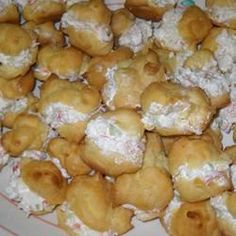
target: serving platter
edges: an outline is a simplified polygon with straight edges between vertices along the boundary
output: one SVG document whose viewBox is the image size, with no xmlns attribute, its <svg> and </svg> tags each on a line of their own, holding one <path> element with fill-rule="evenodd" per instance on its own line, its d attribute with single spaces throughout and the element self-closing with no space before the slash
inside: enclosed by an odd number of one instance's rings
<svg viewBox="0 0 236 236">
<path fill-rule="evenodd" d="M 7 184 L 9 180 L 9 171 L 8 167 L 5 167 L 0 174 L 0 236 L 62 236 L 66 234 L 57 226 L 56 218 L 55 214 L 49 214 L 45 216 L 33 216 L 27 217 L 24 212 L 17 208 L 16 204 L 12 201 L 6 196 L 5 191 Z M 149 222 L 143 223 L 134 219 L 133 221 L 134 229 L 128 232 L 125 236 L 141 236 L 145 235 L 150 236 L 168 236 L 164 229 L 160 224 L 159 220 L 154 220 Z M 105 0 L 106 3 L 112 10 L 123 7 L 123 1 L 113 0 Z M 225 147 L 233 143 L 231 134 L 223 134 L 223 143 Z M 204 8 L 204 0 L 196 0 L 195 4 L 200 6 L 200 7 Z M 194 2 L 191 0 L 183 0 L 180 4 L 191 4 Z"/>
</svg>

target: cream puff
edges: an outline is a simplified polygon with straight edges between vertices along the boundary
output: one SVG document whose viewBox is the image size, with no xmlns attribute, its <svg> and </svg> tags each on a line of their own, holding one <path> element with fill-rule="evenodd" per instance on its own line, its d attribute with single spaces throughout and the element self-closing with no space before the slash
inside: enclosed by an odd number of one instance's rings
<svg viewBox="0 0 236 236">
<path fill-rule="evenodd" d="M 81 146 L 77 144 L 73 143 L 61 138 L 54 138 L 53 140 L 52 138 L 48 144 L 47 150 L 49 155 L 51 159 L 57 159 L 65 170 L 66 170 L 69 175 L 73 177 L 73 176 L 89 174 L 91 172 L 91 168 L 86 164 L 84 162 L 81 158 Z"/>
<path fill-rule="evenodd" d="M 170 77 L 172 81 L 179 83 L 185 87 L 194 87 L 196 86 L 204 90 L 207 95 L 210 99 L 212 106 L 216 108 L 221 108 L 226 106 L 230 101 L 230 87 L 227 76 L 222 73 L 219 69 L 216 61 L 211 51 L 204 49 L 195 52 L 194 54 L 187 58 L 184 64 L 184 67 L 178 68 L 174 75 Z"/>
<path fill-rule="evenodd" d="M 22 10 L 24 19 L 27 21 L 33 21 L 38 24 L 47 22 L 48 21 L 55 21 L 60 20 L 61 17 L 65 10 L 65 0 L 50 0 L 46 1 L 42 0 L 16 0 L 16 2 Z"/>
<path fill-rule="evenodd" d="M 212 26 L 211 22 L 208 18 L 204 11 L 196 6 L 192 6 L 187 8 L 178 8 L 172 9 L 168 11 L 164 14 L 162 19 L 160 23 L 155 23 L 154 34 L 154 39 L 156 44 L 162 48 L 171 50 L 175 51 L 179 51 L 190 48 L 195 48 L 205 37 L 208 33 Z"/>
<path fill-rule="evenodd" d="M 79 142 L 83 138 L 85 134 L 86 125 L 90 117 L 101 110 L 101 100 L 99 92 L 94 88 L 90 86 L 83 84 L 79 82 L 70 82 L 66 80 L 60 80 L 52 78 L 44 83 L 41 89 L 40 95 L 41 94 L 38 106 L 39 113 L 41 114 L 47 124 L 53 128 L 57 130 L 61 137 L 65 138 L 69 141 L 75 142 Z"/>
<path fill-rule="evenodd" d="M 27 114 L 20 114 L 16 119 L 13 125 L 12 130 L 5 132 L 2 137 L 2 144 L 4 148 L 9 154 L 13 156 L 17 156 L 21 154 L 26 150 L 41 150 L 44 146 L 44 145 L 48 138 L 49 131 L 50 131 L 48 127 L 41 119 L 41 118 L 35 115 Z"/>
<path fill-rule="evenodd" d="M 36 24 L 35 22 L 31 21 L 30 22 L 26 22 L 23 26 L 25 28 L 31 30 L 36 33 L 37 37 L 38 37 L 38 41 L 40 45 L 52 45 L 60 47 L 63 47 L 65 43 L 64 35 L 63 35 L 62 31 L 58 30 L 57 29 L 52 21 L 50 21 L 40 24 Z"/>
<path fill-rule="evenodd" d="M 170 236 L 196 236 L 200 235 L 209 236 L 221 236 L 220 230 L 217 224 L 216 215 L 214 211 L 209 202 L 210 201 L 205 201 L 193 203 L 184 202 L 180 200 L 177 194 L 172 200 L 166 209 L 162 218 L 161 217 L 161 222 L 164 227 Z"/>
<path fill-rule="evenodd" d="M 7 196 L 13 201 L 17 202 L 18 207 L 24 211 L 28 216 L 32 214 L 35 215 L 40 215 L 52 212 L 54 208 L 58 205 L 63 203 L 65 199 L 66 195 L 66 188 L 67 184 L 65 179 L 62 176 L 60 172 L 57 168 L 52 162 L 48 161 L 41 161 L 37 160 L 23 159 L 22 161 L 16 160 L 11 164 L 11 172 L 12 172 L 8 186 L 6 189 Z"/>
<path fill-rule="evenodd" d="M 0 23 L 9 23 L 18 24 L 19 22 L 19 13 L 17 9 L 17 7 L 14 3 L 14 1 L 10 0 L 1 0 L 0 3 Z"/>
<path fill-rule="evenodd" d="M 131 210 L 125 209 L 121 207 L 113 207 L 112 184 L 110 183 L 98 174 L 94 176 L 81 176 L 74 178 L 70 184 L 69 184 L 66 196 L 66 204 L 59 209 L 59 225 L 66 227 L 72 233 L 82 235 L 80 234 L 84 233 L 99 235 L 118 235 L 123 234 L 132 228 L 131 222 L 131 218 L 133 214 Z"/>
<path fill-rule="evenodd" d="M 126 9 L 120 9 L 116 11 L 115 11 L 112 16 L 111 27 L 117 42 L 117 46 L 122 46 L 130 48 L 134 53 L 135 53 L 142 50 L 147 47 L 151 43 L 152 31 L 152 22 L 150 21 L 146 21 L 142 19 L 136 18 Z"/>
<path fill-rule="evenodd" d="M 86 128 L 85 133 L 86 134 L 81 155 L 82 159 L 90 166 L 94 169 L 110 176 L 117 176 L 126 173 L 131 173 L 136 171 L 141 168 L 143 160 L 144 151 L 145 147 L 144 128 L 141 122 L 140 115 L 133 110 L 129 109 L 121 108 L 114 111 L 109 111 L 96 116 L 89 121 Z"/>
<path fill-rule="evenodd" d="M 162 81 L 166 81 L 164 70 L 162 66 L 159 61 L 158 57 L 153 51 L 149 51 L 146 53 L 137 54 L 132 60 L 121 61 L 116 65 L 107 69 L 106 75 L 106 82 L 103 87 L 102 91 L 102 95 L 104 103 L 112 110 L 120 107 L 133 108 L 131 109 L 140 108 L 140 97 L 145 88 L 153 82 Z"/>
<path fill-rule="evenodd" d="M 174 7 L 177 2 L 177 0 L 164 0 L 166 1 L 158 0 L 150 0 L 152 1 L 146 0 L 126 0 L 125 3 L 125 7 L 136 16 L 142 18 L 143 18 L 146 20 L 152 20 L 156 21 L 160 20 L 164 13 L 168 10 Z"/>
<path fill-rule="evenodd" d="M 195 87 L 189 88 L 182 87 L 181 85 L 169 82 L 156 82 L 149 85 L 144 91 L 141 96 L 142 122 L 147 130 L 153 130 L 164 136 L 183 135 L 196 134 L 200 135 L 207 127 L 214 113 L 214 108 L 212 108 L 208 98 L 204 92 L 199 88 Z"/>
<path fill-rule="evenodd" d="M 234 29 L 236 29 L 236 2 L 233 0 L 206 0 L 206 5 L 207 9 L 206 10 L 213 23 L 219 26 L 225 26 Z"/>
<path fill-rule="evenodd" d="M 102 0 L 92 0 L 87 2 L 82 2 L 72 5 L 64 14 L 61 20 L 62 22 L 62 27 L 65 33 L 69 36 L 69 40 L 72 45 L 80 49 L 85 52 L 91 56 L 95 56 L 104 55 L 108 53 L 112 49 L 113 45 L 113 36 L 110 25 L 111 13 Z"/>
<path fill-rule="evenodd" d="M 7 79 L 11 79 L 25 74 L 35 62 L 38 49 L 35 36 L 24 29 L 18 25 L 8 24 L 2 23 L 0 26 L 0 71 L 1 77 Z"/>
<path fill-rule="evenodd" d="M 71 47 L 57 47 L 53 45 L 48 45 L 41 48 L 40 49 L 37 57 L 37 61 L 36 65 L 34 69 L 34 74 L 37 79 L 44 81 L 48 79 L 52 74 L 56 76 L 61 79 L 67 79 L 71 81 L 79 80 L 83 66 L 86 61 L 86 56 L 82 52 L 75 48 Z"/>
<path fill-rule="evenodd" d="M 184 137 L 176 141 L 172 146 L 169 153 L 168 157 L 169 169 L 173 179 L 174 184 L 176 189 L 180 195 L 181 199 L 190 202 L 194 202 L 204 200 L 223 192 L 231 188 L 230 171 L 230 167 L 231 161 L 228 155 L 227 155 L 220 150 L 216 148 L 214 144 L 203 139 L 188 138 Z"/>
<path fill-rule="evenodd" d="M 120 47 L 115 50 L 114 50 L 103 56 L 97 56 L 92 58 L 89 62 L 88 67 L 86 71 L 85 77 L 89 84 L 95 87 L 99 90 L 102 90 L 103 86 L 107 82 L 108 72 L 112 68 L 123 61 L 127 60 L 132 59 L 133 55 L 133 52 L 129 49 L 124 47 Z"/>
<path fill-rule="evenodd" d="M 236 234 L 236 210 L 235 206 L 236 198 L 236 193 L 229 192 L 225 192 L 212 198 L 210 200 L 211 205 L 214 209 L 216 213 L 218 223 L 219 227 L 223 234 L 223 235 L 232 236 Z"/>
</svg>

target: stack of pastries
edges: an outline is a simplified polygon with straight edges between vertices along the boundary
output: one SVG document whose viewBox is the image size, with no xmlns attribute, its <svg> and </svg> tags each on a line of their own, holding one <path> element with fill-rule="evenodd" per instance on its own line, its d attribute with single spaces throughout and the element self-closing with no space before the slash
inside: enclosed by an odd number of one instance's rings
<svg viewBox="0 0 236 236">
<path fill-rule="evenodd" d="M 225 147 L 222 143 L 222 137 L 228 132 L 236 142 L 236 7 L 234 0 L 205 0 L 205 7 L 200 8 L 191 1 L 166 0 L 140 1 L 126 0 L 120 8 L 115 10 L 106 5 L 103 0 L 28 0 L 0 1 L 0 171 L 4 168 L 10 175 L 5 192 L 27 216 L 54 213 L 59 226 L 70 236 L 112 236 L 125 234 L 135 227 L 133 219 L 145 222 L 159 219 L 169 236 L 205 236 L 236 235 L 236 145 Z"/>
</svg>

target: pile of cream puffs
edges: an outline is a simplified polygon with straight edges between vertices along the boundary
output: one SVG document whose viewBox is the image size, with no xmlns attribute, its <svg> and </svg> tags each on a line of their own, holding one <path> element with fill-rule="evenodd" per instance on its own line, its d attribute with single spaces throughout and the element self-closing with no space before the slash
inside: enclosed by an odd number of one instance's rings
<svg viewBox="0 0 236 236">
<path fill-rule="evenodd" d="M 190 1 L 166 0 L 126 0 L 122 9 L 110 10 L 103 0 L 0 0 L 0 168 L 10 172 L 9 182 L 5 192 L 27 215 L 41 215 L 55 212 L 59 226 L 70 236 L 112 236 L 124 234 L 133 229 L 133 218 L 144 222 L 158 219 L 170 236 L 236 236 L 236 145 L 223 147 L 221 134 L 231 132 L 236 143 L 236 0 L 206 0 L 203 10 Z"/>
</svg>

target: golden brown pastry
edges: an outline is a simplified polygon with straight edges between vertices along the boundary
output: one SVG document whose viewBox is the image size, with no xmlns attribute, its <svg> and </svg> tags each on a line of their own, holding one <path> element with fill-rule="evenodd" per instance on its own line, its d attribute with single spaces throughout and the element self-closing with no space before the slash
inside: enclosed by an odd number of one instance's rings
<svg viewBox="0 0 236 236">
<path fill-rule="evenodd" d="M 235 207 L 236 199 L 236 193 L 230 192 L 225 192 L 212 198 L 210 200 L 211 205 L 214 209 L 216 213 L 217 220 L 219 227 L 224 235 L 228 236 L 232 236 L 236 234 L 236 205 Z"/>
<path fill-rule="evenodd" d="M 185 88 L 180 85 L 169 82 L 155 82 L 148 86 L 141 95 L 142 121 L 144 125 L 147 130 L 153 130 L 164 136 L 181 135 L 197 134 L 201 134 L 207 127 L 210 121 L 213 114 L 214 114 L 214 110 L 211 106 L 208 98 L 202 90 L 196 87 L 190 88 Z"/>
<path fill-rule="evenodd" d="M 179 83 L 185 87 L 193 87 L 197 86 L 204 90 L 210 99 L 212 106 L 216 108 L 221 108 L 226 106 L 230 101 L 230 90 L 227 76 L 220 72 L 217 62 L 214 58 L 214 54 L 210 51 L 205 49 L 201 49 L 192 54 L 190 57 L 188 57 L 184 63 L 184 67 L 178 69 L 171 78 L 174 82 Z"/>
<path fill-rule="evenodd" d="M 87 174 L 91 172 L 91 168 L 87 165 L 84 162 L 81 158 L 81 146 L 77 144 L 73 143 L 61 138 L 55 138 L 51 140 L 50 141 L 47 148 L 48 154 L 49 154 L 51 158 L 55 158 L 59 160 L 63 168 L 65 168 L 69 175 L 73 177 L 74 176 Z"/>
<path fill-rule="evenodd" d="M 162 15 L 168 10 L 174 7 L 174 6 L 177 2 L 177 0 L 164 0 L 166 1 L 158 0 L 150 0 L 152 1 L 146 0 L 126 0 L 125 3 L 125 7 L 136 16 L 148 20 L 152 20 L 156 21 L 161 19 Z"/>
<path fill-rule="evenodd" d="M 17 7 L 12 0 L 1 0 L 0 3 L 0 23 L 9 23 L 18 24 L 19 22 L 19 14 L 17 8 Z"/>
<path fill-rule="evenodd" d="M 53 74 L 57 76 L 61 79 L 67 79 L 72 81 L 76 80 L 80 77 L 82 68 L 83 68 L 83 63 L 85 63 L 86 56 L 79 50 L 72 47 L 57 47 L 53 45 L 48 45 L 50 46 L 45 46 L 40 49 L 38 55 L 37 62 L 36 66 L 34 70 L 35 77 L 40 80 L 45 81 Z"/>
<path fill-rule="evenodd" d="M 229 156 L 224 153 L 220 150 L 216 148 L 214 144 L 206 140 L 202 139 L 189 138 L 183 137 L 175 142 L 170 149 L 168 161 L 169 163 L 169 169 L 172 176 L 176 190 L 179 192 L 181 199 L 186 201 L 193 202 L 204 200 L 216 195 L 222 192 L 231 188 L 230 173 L 230 168 L 229 166 L 231 162 Z"/>
<path fill-rule="evenodd" d="M 26 21 L 33 21 L 38 24 L 47 22 L 48 21 L 56 21 L 60 19 L 65 10 L 65 5 L 64 1 L 60 0 L 46 0 L 48 1 L 42 0 L 35 0 L 31 1 L 23 0 L 16 0 L 16 1 L 21 8 L 23 12 L 23 16 Z"/>
<path fill-rule="evenodd" d="M 172 9 L 168 11 L 164 14 L 161 22 L 156 24 L 154 31 L 154 39 L 156 44 L 162 48 L 171 50 L 175 51 L 179 51 L 190 48 L 196 48 L 197 44 L 203 40 L 208 33 L 212 26 L 210 19 L 208 19 L 207 15 L 201 9 L 196 6 L 192 6 L 187 8 L 178 8 Z"/>
<path fill-rule="evenodd" d="M 116 108 L 122 107 L 131 108 L 140 108 L 140 96 L 147 86 L 153 82 L 160 81 L 166 81 L 166 79 L 163 68 L 159 61 L 157 55 L 151 50 L 146 53 L 142 53 L 138 54 L 131 60 L 121 61 L 117 64 L 112 67 L 108 68 L 106 74 L 105 74 L 107 82 L 104 85 L 102 91 L 102 95 L 104 103 L 112 110 Z"/>
<path fill-rule="evenodd" d="M 101 106 L 100 102 L 101 100 L 99 92 L 94 88 L 86 85 L 79 82 L 70 82 L 66 80 L 60 80 L 53 78 L 44 83 L 41 89 L 41 93 L 40 100 L 38 105 L 38 109 L 40 113 L 44 118 L 46 123 L 57 130 L 59 132 L 60 136 L 65 138 L 69 141 L 78 142 L 84 137 L 86 125 L 90 117 L 100 110 Z"/>
<path fill-rule="evenodd" d="M 121 47 L 103 56 L 100 56 L 94 57 L 90 60 L 87 71 L 86 72 L 86 78 L 89 84 L 95 87 L 99 90 L 103 90 L 102 89 L 104 85 L 107 81 L 107 74 L 109 70 L 109 68 L 112 68 L 116 66 L 116 64 L 121 63 L 126 60 L 131 59 L 133 55 L 132 51 L 127 48 Z"/>
<path fill-rule="evenodd" d="M 215 213 L 209 202 L 210 201 L 205 201 L 193 203 L 182 202 L 177 195 L 172 200 L 168 207 L 167 207 L 163 216 L 161 219 L 162 224 L 170 236 L 197 236 L 201 235 L 208 236 L 221 236 L 221 233 L 218 227 Z"/>
<path fill-rule="evenodd" d="M 207 12 L 209 16 L 214 23 L 215 24 L 219 26 L 225 26 L 234 29 L 236 29 L 236 2 L 233 0 L 206 0 Z"/>
<path fill-rule="evenodd" d="M 30 22 L 26 22 L 23 26 L 25 28 L 34 31 L 38 37 L 38 41 L 40 44 L 41 45 L 52 45 L 60 47 L 63 47 L 65 42 L 63 33 L 61 31 L 57 30 L 52 21 L 50 21 L 40 24 L 36 24 L 35 22 L 31 21 Z"/>
<path fill-rule="evenodd" d="M 71 235 L 81 235 L 86 234 L 91 235 L 91 234 L 108 236 L 109 235 L 118 235 L 123 234 L 132 228 L 131 222 L 131 218 L 133 214 L 131 210 L 125 209 L 121 207 L 112 207 L 112 199 L 111 184 L 104 179 L 99 174 L 94 176 L 82 176 L 74 178 L 69 185 L 67 193 L 67 203 L 62 206 L 57 212 L 59 226 L 66 230 Z"/>
<path fill-rule="evenodd" d="M 32 71 L 30 70 L 28 73 L 23 76 L 19 76 L 14 79 L 10 80 L 7 80 L 1 77 L 0 78 L 0 93 L 4 98 L 11 99 L 16 99 L 25 96 L 29 93 L 34 89 L 35 81 L 34 76 Z"/>
<path fill-rule="evenodd" d="M 41 150 L 43 147 L 47 139 L 49 130 L 47 126 L 38 116 L 34 115 L 26 114 L 22 114 L 17 117 L 13 125 L 12 130 L 5 132 L 2 137 L 2 144 L 4 148 L 9 154 L 13 156 L 17 156 L 21 154 L 23 151 L 28 150 Z"/>
<path fill-rule="evenodd" d="M 65 199 L 66 195 L 66 188 L 67 184 L 65 179 L 62 176 L 60 172 L 54 164 L 50 161 L 42 161 L 36 160 L 24 159 L 20 161 L 14 161 L 11 167 L 12 171 L 10 181 L 7 188 L 6 187 L 6 192 L 9 198 L 17 202 L 18 207 L 25 211 L 29 215 L 31 214 L 36 215 L 40 215 L 45 214 L 52 211 L 56 206 L 63 203 Z"/>
<path fill-rule="evenodd" d="M 86 2 L 82 2 L 72 5 L 62 17 L 62 27 L 67 35 L 68 33 L 70 43 L 74 46 L 80 49 L 85 52 L 91 56 L 95 56 L 104 55 L 111 51 L 113 44 L 113 36 L 110 25 L 111 13 L 102 0 L 93 0 Z"/>
<path fill-rule="evenodd" d="M 152 22 L 137 18 L 135 18 L 133 14 L 126 9 L 124 8 L 113 12 L 111 24 L 111 27 L 115 37 L 116 38 L 117 46 L 122 46 L 130 48 L 135 53 L 139 51 L 143 50 L 149 46 L 152 42 L 151 38 L 152 34 Z"/>
<path fill-rule="evenodd" d="M 126 173 L 131 173 L 136 171 L 141 168 L 143 159 L 143 154 L 145 146 L 144 143 L 144 128 L 141 122 L 139 114 L 133 110 L 121 108 L 114 111 L 109 111 L 96 116 L 90 120 L 85 131 L 86 134 L 85 139 L 85 143 L 81 155 L 82 159 L 90 166 L 94 169 L 110 176 L 117 176 Z"/>
<path fill-rule="evenodd" d="M 26 31 L 26 30 L 21 27 L 17 25 L 1 23 L 0 26 L 0 73 L 1 77 L 7 79 L 11 79 L 25 74 L 29 69 L 31 65 L 35 63 L 38 48 L 37 45 L 35 35 Z"/>
</svg>

